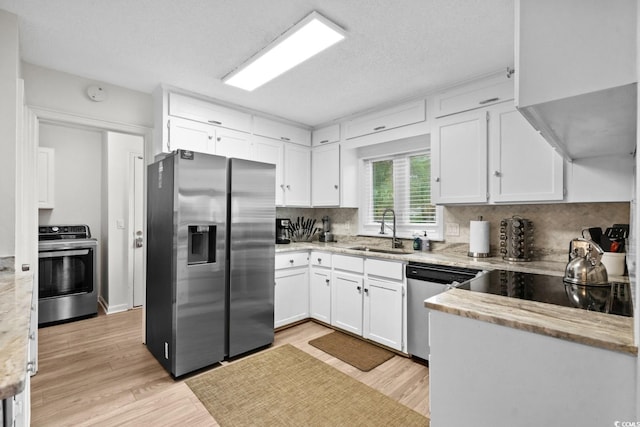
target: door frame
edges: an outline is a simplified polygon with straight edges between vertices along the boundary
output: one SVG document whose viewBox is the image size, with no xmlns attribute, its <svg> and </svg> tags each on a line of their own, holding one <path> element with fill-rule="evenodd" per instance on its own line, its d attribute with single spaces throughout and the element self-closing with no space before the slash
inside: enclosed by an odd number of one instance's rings
<svg viewBox="0 0 640 427">
<path fill-rule="evenodd" d="M 141 136 L 143 140 L 144 151 L 143 156 L 145 163 L 150 159 L 153 159 L 153 150 L 152 143 L 153 129 L 143 126 L 97 119 L 60 111 L 53 110 L 27 104 L 25 107 L 29 109 L 30 113 L 28 127 L 32 128 L 33 139 L 28 143 L 35 147 L 39 147 L 39 128 L 42 123 L 58 124 L 95 130 L 103 132 L 110 131 Z M 145 167 L 143 173 L 143 218 L 146 218 L 146 186 L 147 176 Z M 37 249 L 37 233 L 34 233 L 33 237 L 30 237 L 30 244 Z M 146 301 L 146 287 L 143 287 L 143 300 Z M 35 202 L 33 208 L 37 216 L 38 208 Z M 146 259 L 146 246 L 143 249 L 143 259 Z M 145 342 L 144 333 L 144 315 L 143 318 L 143 342 Z M 144 236 L 146 241 L 146 227 L 145 225 Z M 34 163 L 34 170 L 38 167 Z M 107 312 L 106 307 L 102 306 Z"/>
<path fill-rule="evenodd" d="M 132 287 L 129 293 L 129 308 L 139 307 L 135 305 L 136 285 L 136 280 L 137 275 L 136 268 L 141 268 L 143 281 L 146 275 L 144 262 L 146 245 L 143 243 L 142 263 L 139 267 L 135 261 L 136 255 L 135 245 L 136 235 L 135 219 L 136 217 L 136 185 L 140 184 L 142 191 L 142 203 L 143 209 L 141 213 L 142 217 L 142 236 L 143 242 L 146 242 L 145 211 L 144 207 L 146 196 L 144 179 L 145 171 L 143 153 L 129 152 L 129 192 L 128 196 L 129 200 L 128 219 L 129 226 L 127 231 L 129 235 L 128 242 L 129 248 L 133 248 L 128 255 L 129 260 L 128 267 L 129 268 L 128 275 Z M 142 182 L 137 183 L 136 166 L 136 159 L 142 160 Z M 144 291 L 145 285 L 141 287 L 143 303 L 140 306 L 144 305 Z"/>
</svg>

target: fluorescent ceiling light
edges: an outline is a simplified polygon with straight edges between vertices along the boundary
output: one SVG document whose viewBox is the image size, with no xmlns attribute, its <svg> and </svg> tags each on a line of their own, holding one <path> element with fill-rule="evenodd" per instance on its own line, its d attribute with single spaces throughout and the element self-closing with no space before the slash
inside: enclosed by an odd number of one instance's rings
<svg viewBox="0 0 640 427">
<path fill-rule="evenodd" d="M 284 33 L 238 68 L 223 78 L 224 83 L 249 91 L 253 90 L 345 38 L 344 30 L 314 11 Z"/>
</svg>

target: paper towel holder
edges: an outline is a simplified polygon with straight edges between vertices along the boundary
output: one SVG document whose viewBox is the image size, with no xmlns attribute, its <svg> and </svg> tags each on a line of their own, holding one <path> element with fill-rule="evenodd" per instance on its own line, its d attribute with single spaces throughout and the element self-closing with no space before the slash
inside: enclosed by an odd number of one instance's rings
<svg viewBox="0 0 640 427">
<path fill-rule="evenodd" d="M 470 242 L 469 251 L 467 254 L 468 257 L 477 258 L 486 258 L 490 256 L 489 247 L 488 241 L 487 244 L 487 252 L 473 251 L 471 251 L 471 242 Z M 480 216 L 479 215 L 477 221 L 482 221 L 484 217 Z M 470 225 L 470 240 L 471 240 L 472 231 L 471 230 L 471 223 Z M 488 235 L 487 233 L 487 237 L 488 239 Z"/>
</svg>

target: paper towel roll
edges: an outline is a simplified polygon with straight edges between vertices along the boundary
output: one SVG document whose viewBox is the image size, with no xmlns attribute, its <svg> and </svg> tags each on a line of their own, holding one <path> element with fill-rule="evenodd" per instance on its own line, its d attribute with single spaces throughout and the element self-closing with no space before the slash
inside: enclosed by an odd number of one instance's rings
<svg viewBox="0 0 640 427">
<path fill-rule="evenodd" d="M 469 256 L 476 257 L 485 257 L 489 255 L 490 249 L 490 223 L 487 221 L 476 220 L 478 221 L 470 221 Z"/>
</svg>

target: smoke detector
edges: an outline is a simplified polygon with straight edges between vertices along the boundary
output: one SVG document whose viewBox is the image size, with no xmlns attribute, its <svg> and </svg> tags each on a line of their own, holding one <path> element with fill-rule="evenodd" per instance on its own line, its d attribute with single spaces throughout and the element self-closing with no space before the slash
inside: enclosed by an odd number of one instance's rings
<svg viewBox="0 0 640 427">
<path fill-rule="evenodd" d="M 90 99 L 96 102 L 101 102 L 107 99 L 107 94 L 106 89 L 100 86 L 96 85 L 88 86 L 87 93 Z"/>
</svg>

